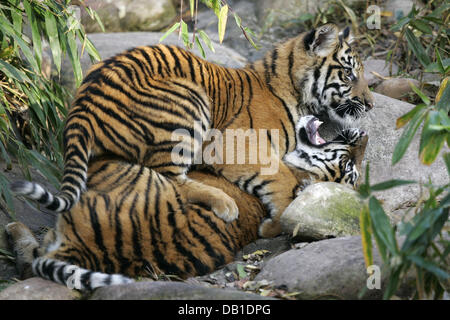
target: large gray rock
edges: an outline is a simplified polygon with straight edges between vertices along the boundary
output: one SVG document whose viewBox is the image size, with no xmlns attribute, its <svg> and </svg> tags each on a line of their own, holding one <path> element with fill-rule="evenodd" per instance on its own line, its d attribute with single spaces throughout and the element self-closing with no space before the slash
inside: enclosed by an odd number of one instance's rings
<svg viewBox="0 0 450 320">
<path fill-rule="evenodd" d="M 279 24 L 282 24 L 301 17 L 304 13 L 309 13 L 313 14 L 317 13 L 319 9 L 322 9 L 331 1 L 327 0 L 263 0 L 258 2 L 258 17 L 261 21 L 272 11 L 276 13 L 276 18 Z M 356 9 L 366 5 L 366 1 L 360 0 L 348 0 L 344 2 L 352 8 Z"/>
<path fill-rule="evenodd" d="M 386 61 L 381 59 L 374 59 L 370 58 L 363 62 L 364 68 L 364 77 L 368 83 L 369 87 L 375 85 L 381 82 L 383 79 L 379 77 L 379 76 L 383 77 L 388 77 L 392 75 L 397 75 L 398 70 L 398 66 L 393 62 L 392 69 L 392 74 L 390 72 L 389 63 L 386 63 Z M 374 73 L 374 72 L 379 75 L 378 77 Z"/>
<path fill-rule="evenodd" d="M 22 199 L 14 198 L 14 202 L 15 214 L 8 215 L 4 210 L 0 210 L 0 228 L 13 220 L 20 221 L 27 225 L 32 231 L 38 234 L 47 227 L 53 227 L 55 222 L 56 216 L 53 212 L 43 209 L 37 210 Z M 23 180 L 24 176 L 17 163 L 13 163 L 12 169 L 1 173 L 11 182 L 17 180 Z M 32 180 L 36 182 L 40 183 L 52 191 L 56 189 L 53 187 L 39 174 L 35 170 L 31 169 Z M 5 163 L 0 160 L 0 167 L 4 167 Z"/>
<path fill-rule="evenodd" d="M 64 286 L 38 277 L 25 280 L 12 285 L 0 292 L 0 300 L 73 300 L 80 297 L 79 293 Z"/>
<path fill-rule="evenodd" d="M 367 289 L 369 274 L 367 273 L 363 256 L 360 236 L 353 236 L 320 241 L 312 243 L 299 249 L 292 249 L 269 260 L 260 273 L 256 276 L 255 281 L 269 280 L 273 282 L 273 286 L 285 286 L 289 292 L 299 292 L 298 299 L 328 299 L 332 298 L 343 299 L 359 299 L 360 293 L 364 292 L 362 297 L 366 299 L 381 299 L 385 285 L 384 280 L 386 275 L 381 271 L 380 284 L 380 289 Z M 407 296 L 412 288 L 411 284 L 406 283 L 399 294 L 401 296 Z M 381 259 L 376 250 L 374 250 L 374 264 L 381 268 L 382 264 Z M 370 280 L 369 284 L 377 284 Z"/>
<path fill-rule="evenodd" d="M 86 0 L 85 4 L 95 10 L 99 16 L 107 32 L 136 31 L 159 31 L 174 21 L 177 13 L 171 0 Z M 102 30 L 96 21 L 90 17 L 84 8 L 81 12 L 81 21 L 87 32 L 98 32 Z"/>
<path fill-rule="evenodd" d="M 145 281 L 124 285 L 103 287 L 96 290 L 90 299 L 95 300 L 259 300 L 267 298 L 258 295 L 232 290 L 226 290 L 215 288 L 208 288 L 181 282 Z"/>
<path fill-rule="evenodd" d="M 309 186 L 299 194 L 283 213 L 280 219 L 283 232 L 299 238 L 318 240 L 351 235 L 355 235 L 359 233 L 359 217 L 363 204 L 357 192 L 344 185 L 332 182 L 324 182 L 315 184 Z"/>
</svg>

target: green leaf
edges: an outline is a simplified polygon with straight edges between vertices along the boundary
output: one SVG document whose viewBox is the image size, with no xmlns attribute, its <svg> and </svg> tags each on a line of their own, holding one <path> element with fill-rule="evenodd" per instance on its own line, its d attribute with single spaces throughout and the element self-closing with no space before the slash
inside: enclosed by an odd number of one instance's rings
<svg viewBox="0 0 450 320">
<path fill-rule="evenodd" d="M 372 196 L 369 201 L 369 205 L 371 221 L 372 230 L 376 240 L 380 253 L 382 256 L 384 261 L 386 261 L 388 250 L 391 255 L 395 255 L 399 254 L 394 230 L 390 223 L 390 221 L 384 210 L 379 202 L 376 198 Z"/>
<path fill-rule="evenodd" d="M 439 55 L 438 61 L 430 64 L 426 67 L 424 71 L 427 72 L 434 72 L 438 73 L 445 74 L 446 70 L 450 65 L 450 58 L 447 58 L 442 60 Z M 439 61 L 440 59 L 440 63 Z"/>
<path fill-rule="evenodd" d="M 248 275 L 244 268 L 244 266 L 240 264 L 237 264 L 236 267 L 238 274 L 240 279 L 243 279 L 247 277 Z"/>
<path fill-rule="evenodd" d="M 450 178 L 450 152 L 446 152 L 448 153 L 445 153 L 443 157 L 444 159 L 445 164 L 447 169 L 447 172 Z"/>
<path fill-rule="evenodd" d="M 10 182 L 8 180 L 4 175 L 0 173 L 0 195 L 4 198 L 6 206 L 8 212 L 12 217 L 15 221 L 15 214 L 14 216 L 15 210 L 14 203 L 12 194 L 8 187 Z"/>
<path fill-rule="evenodd" d="M 410 111 L 399 118 L 397 119 L 396 124 L 396 128 L 399 129 L 406 125 L 417 113 L 427 107 L 426 106 L 425 104 L 419 104 Z"/>
<path fill-rule="evenodd" d="M 442 110 L 446 112 L 450 112 L 450 87 L 448 84 L 448 77 L 443 80 L 436 98 L 437 103 L 436 104 L 437 109 Z"/>
<path fill-rule="evenodd" d="M 177 29 L 180 27 L 180 22 L 177 22 L 159 39 L 159 42 L 161 42 Z"/>
<path fill-rule="evenodd" d="M 400 138 L 395 147 L 392 158 L 392 166 L 399 162 L 405 153 L 413 138 L 427 112 L 427 109 L 422 109 L 416 113 L 412 118 L 403 132 Z"/>
<path fill-rule="evenodd" d="M 49 41 L 50 46 L 52 53 L 54 63 L 57 69 L 59 74 L 61 70 L 61 51 L 60 42 L 58 34 L 58 29 L 56 19 L 53 13 L 49 11 L 46 11 L 45 16 L 45 22 L 46 30 Z"/>
<path fill-rule="evenodd" d="M 437 131 L 429 128 L 433 125 L 439 125 L 441 120 L 440 113 L 437 111 L 430 111 L 427 116 L 424 125 L 421 136 L 419 152 L 420 159 L 423 164 L 430 165 L 434 162 L 444 144 L 445 140 L 447 136 L 447 132 L 443 131 Z"/>
<path fill-rule="evenodd" d="M 422 258 L 422 257 L 415 255 L 410 255 L 406 257 L 408 259 L 415 264 L 420 267 L 432 273 L 437 277 L 442 279 L 445 280 L 450 278 L 450 274 L 440 268 L 436 264 L 431 261 L 427 261 Z"/>
<path fill-rule="evenodd" d="M 247 27 L 245 27 L 241 29 L 243 31 L 244 35 L 246 38 L 255 49 L 259 50 L 260 48 L 261 47 L 257 46 L 253 40 L 251 35 L 255 35 L 253 31 Z"/>
<path fill-rule="evenodd" d="M 195 0 L 190 0 L 190 6 L 191 18 L 195 17 L 194 16 L 195 10 Z"/>
<path fill-rule="evenodd" d="M 28 20 L 31 25 L 32 37 L 33 42 L 33 46 L 37 61 L 40 67 L 42 60 L 42 43 L 39 29 L 37 19 L 30 5 L 30 1 L 26 0 L 27 1 L 23 1 L 24 8 L 27 15 Z"/>
<path fill-rule="evenodd" d="M 425 105 L 429 106 L 431 103 L 431 102 L 427 96 L 411 82 L 410 81 L 408 82 L 410 86 L 413 90 L 421 99 L 425 104 Z"/>
<path fill-rule="evenodd" d="M 360 225 L 362 245 L 364 257 L 366 268 L 373 264 L 372 241 L 371 232 L 372 232 L 371 228 L 370 213 L 369 209 L 366 205 L 360 212 Z"/>
<path fill-rule="evenodd" d="M 419 61 L 424 67 L 428 66 L 431 62 L 430 59 L 422 45 L 419 41 L 415 36 L 411 30 L 407 29 L 405 31 L 405 35 L 410 48 L 413 52 Z"/>
<path fill-rule="evenodd" d="M 380 191 L 404 185 L 416 183 L 415 181 L 407 180 L 388 180 L 371 186 L 371 190 L 376 191 Z"/>
<path fill-rule="evenodd" d="M 226 26 L 228 17 L 228 5 L 224 5 L 220 10 L 220 12 L 218 18 L 219 19 L 218 24 L 219 42 L 222 43 L 225 35 Z"/>
<path fill-rule="evenodd" d="M 71 62 L 73 69 L 75 77 L 77 87 L 81 84 L 82 80 L 82 70 L 80 61 L 78 53 L 78 48 L 76 43 L 75 36 L 72 32 L 68 32 L 67 35 L 65 40 L 66 40 L 69 58 Z"/>
<path fill-rule="evenodd" d="M 445 67 L 439 52 L 438 47 L 436 47 L 435 50 L 436 57 L 437 59 L 437 63 L 439 70 L 439 71 L 441 74 L 445 74 Z"/>
<path fill-rule="evenodd" d="M 12 37 L 19 46 L 23 54 L 35 72 L 39 72 L 39 66 L 34 56 L 32 51 L 29 46 L 22 38 L 22 34 L 16 32 L 14 28 L 6 18 L 0 15 L 0 31 L 1 31 L 8 36 Z"/>
<path fill-rule="evenodd" d="M 235 13 L 233 14 L 235 19 L 235 20 L 238 27 L 241 28 L 242 24 L 242 21 L 240 17 Z"/>
<path fill-rule="evenodd" d="M 215 52 L 215 50 L 209 37 L 203 30 L 199 30 L 199 34 L 203 41 L 208 47 L 212 52 Z"/>
<path fill-rule="evenodd" d="M 417 29 L 426 34 L 432 34 L 433 29 L 431 27 L 427 22 L 419 19 L 416 19 L 411 21 L 411 25 L 415 27 Z"/>
<path fill-rule="evenodd" d="M 5 61 L 1 60 L 0 61 L 0 72 L 4 73 L 8 78 L 16 80 L 22 82 L 31 82 L 31 81 L 26 74 L 12 65 Z"/>
<path fill-rule="evenodd" d="M 195 39 L 195 43 L 196 41 L 197 46 L 199 49 L 203 58 L 207 57 L 206 56 L 204 49 L 200 42 L 198 37 L 196 35 Z"/>
<path fill-rule="evenodd" d="M 182 20 L 181 23 L 181 36 L 184 43 L 186 47 L 191 48 L 191 44 L 189 38 L 188 27 L 186 23 Z"/>
<path fill-rule="evenodd" d="M 80 40 L 84 42 L 86 48 L 89 55 L 91 59 L 91 61 L 100 61 L 101 59 L 101 57 L 98 51 L 94 45 L 89 39 L 86 34 L 85 34 L 79 29 L 78 31 L 77 29 L 77 34 Z"/>
</svg>

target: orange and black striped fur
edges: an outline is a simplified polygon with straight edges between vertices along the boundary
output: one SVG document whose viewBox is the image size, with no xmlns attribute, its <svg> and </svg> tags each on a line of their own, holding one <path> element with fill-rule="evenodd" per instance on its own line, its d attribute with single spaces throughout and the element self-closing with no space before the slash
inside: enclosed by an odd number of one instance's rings
<svg viewBox="0 0 450 320">
<path fill-rule="evenodd" d="M 22 265 L 31 264 L 34 274 L 63 284 L 74 285 L 79 289 L 92 289 L 103 285 L 126 283 L 131 281 L 128 277 L 144 276 L 161 272 L 185 278 L 210 272 L 225 264 L 230 263 L 238 250 L 258 238 L 258 226 L 266 213 L 262 203 L 221 177 L 206 172 L 190 172 L 189 177 L 210 186 L 220 188 L 236 201 L 240 211 L 238 219 L 228 224 L 218 217 L 206 206 L 187 202 L 182 188 L 165 176 L 142 166 L 111 159 L 91 162 L 89 169 L 88 189 L 81 197 L 79 202 L 70 211 L 58 216 L 56 232 L 48 232 L 41 249 L 29 230 L 23 224 L 16 222 L 7 225 L 6 229 L 17 257 L 16 261 Z M 299 127 L 299 144 L 287 160 L 292 170 L 302 184 L 326 180 L 334 169 L 334 181 L 355 186 L 367 139 L 363 132 L 355 129 L 345 131 L 333 141 L 320 146 L 309 145 L 302 135 L 303 128 Z M 300 159 L 296 159 L 298 152 L 303 152 Z"/>
<path fill-rule="evenodd" d="M 58 212 L 67 211 L 76 203 L 86 188 L 88 161 L 104 156 L 116 156 L 128 162 L 143 165 L 177 183 L 191 203 L 202 203 L 210 206 L 217 215 L 226 221 L 233 221 L 238 215 L 237 203 L 219 188 L 208 186 L 186 176 L 194 158 L 202 151 L 198 141 L 207 140 L 207 129 L 276 129 L 279 133 L 279 141 L 270 141 L 272 146 L 278 143 L 280 147 L 276 159 L 281 160 L 285 154 L 294 150 L 296 144 L 295 125 L 301 115 L 327 113 L 331 119 L 345 125 L 355 122 L 372 106 L 372 97 L 363 76 L 363 67 L 356 53 L 350 46 L 350 33 L 348 27 L 340 33 L 336 26 L 329 24 L 304 33 L 278 46 L 263 59 L 240 69 L 225 68 L 208 62 L 180 48 L 162 45 L 135 48 L 93 66 L 80 87 L 68 116 L 64 134 L 65 164 L 60 195 L 55 196 L 36 183 L 19 181 L 12 184 L 12 190 L 17 194 L 25 195 Z M 270 176 L 261 175 L 261 165 L 237 165 L 220 164 L 215 167 L 226 179 L 240 186 L 250 188 L 265 204 L 275 222 L 292 199 L 292 191 L 298 183 L 287 167 L 281 162 L 278 174 Z M 173 140 L 172 135 L 176 129 L 184 129 L 184 155 L 176 160 L 172 159 L 174 147 L 180 143 Z M 275 233 L 261 234 L 271 237 Z"/>
</svg>

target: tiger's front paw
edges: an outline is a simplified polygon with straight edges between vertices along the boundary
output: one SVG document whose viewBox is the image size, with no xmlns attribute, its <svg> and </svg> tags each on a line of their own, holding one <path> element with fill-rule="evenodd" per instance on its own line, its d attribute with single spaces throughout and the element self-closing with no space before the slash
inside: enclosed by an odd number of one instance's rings
<svg viewBox="0 0 450 320">
<path fill-rule="evenodd" d="M 215 213 L 218 217 L 227 222 L 231 222 L 237 219 L 239 214 L 239 210 L 236 202 L 232 198 L 222 191 L 218 192 L 220 193 L 214 195 L 214 196 L 210 201 L 211 210 Z"/>
<path fill-rule="evenodd" d="M 271 219 L 266 219 L 260 224 L 259 231 L 259 235 L 263 238 L 272 238 L 277 236 L 281 234 L 281 226 L 279 222 L 280 221 L 275 221 Z"/>
</svg>

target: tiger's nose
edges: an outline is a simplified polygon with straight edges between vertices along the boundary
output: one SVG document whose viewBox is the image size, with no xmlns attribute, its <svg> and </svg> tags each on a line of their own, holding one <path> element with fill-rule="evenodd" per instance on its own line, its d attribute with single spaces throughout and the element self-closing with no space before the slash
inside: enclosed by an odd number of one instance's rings
<svg viewBox="0 0 450 320">
<path fill-rule="evenodd" d="M 366 112 L 372 109 L 373 109 L 374 105 L 373 102 L 369 101 L 365 100 L 367 101 L 364 101 L 365 109 Z"/>
</svg>

